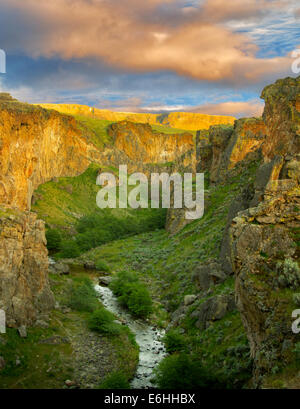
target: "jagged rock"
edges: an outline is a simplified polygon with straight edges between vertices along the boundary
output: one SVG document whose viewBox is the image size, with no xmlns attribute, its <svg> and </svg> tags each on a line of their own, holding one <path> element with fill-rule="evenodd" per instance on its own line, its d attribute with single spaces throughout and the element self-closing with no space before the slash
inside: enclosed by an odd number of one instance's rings
<svg viewBox="0 0 300 409">
<path fill-rule="evenodd" d="M 104 277 L 103 275 L 103 277 L 99 277 L 99 284 L 102 285 L 100 284 L 108 286 L 111 282 L 113 278 L 108 276 Z"/>
<path fill-rule="evenodd" d="M 1 308 L 5 309 L 6 313 L 6 321 L 8 326 L 17 328 L 23 325 L 32 325 L 40 314 L 51 310 L 54 304 L 54 298 L 49 286 L 47 271 L 48 269 L 48 256 L 46 246 L 44 222 L 37 220 L 36 214 L 28 213 L 23 213 L 16 210 L 4 209 L 4 207 L 1 211 L 3 215 L 0 219 L 0 282 Z"/>
<path fill-rule="evenodd" d="M 197 296 L 195 295 L 186 295 L 184 298 L 184 304 L 185 306 L 189 306 L 195 302 L 197 298 Z"/>
<path fill-rule="evenodd" d="M 177 157 L 194 148 L 193 136 L 189 133 L 177 134 L 154 133 L 151 126 L 147 124 L 143 124 L 126 121 L 122 121 L 111 125 L 108 129 L 108 133 L 113 140 L 116 148 L 123 152 L 132 160 L 138 160 L 143 163 L 161 163 L 174 161 Z M 152 144 L 148 144 L 150 140 Z"/>
<path fill-rule="evenodd" d="M 193 318 L 197 318 L 196 327 L 203 330 L 208 326 L 211 321 L 216 321 L 222 319 L 227 313 L 235 310 L 236 308 L 234 296 L 226 295 L 218 295 L 208 299 L 208 300 L 202 303 L 199 308 L 192 312 L 191 317 Z"/>
<path fill-rule="evenodd" d="M 25 325 L 23 325 L 18 328 L 18 332 L 21 338 L 27 338 L 27 330 Z"/>
<path fill-rule="evenodd" d="M 56 272 L 57 273 L 61 275 L 68 275 L 70 272 L 70 268 L 68 264 L 62 263 L 56 263 L 53 267 Z"/>
<path fill-rule="evenodd" d="M 196 270 L 193 275 L 193 280 L 196 284 L 198 288 L 204 291 L 208 290 L 210 287 L 218 283 L 222 282 L 226 279 L 226 275 L 221 269 L 221 265 L 217 263 L 212 263 L 205 265 L 201 265 L 196 268 Z"/>
</svg>

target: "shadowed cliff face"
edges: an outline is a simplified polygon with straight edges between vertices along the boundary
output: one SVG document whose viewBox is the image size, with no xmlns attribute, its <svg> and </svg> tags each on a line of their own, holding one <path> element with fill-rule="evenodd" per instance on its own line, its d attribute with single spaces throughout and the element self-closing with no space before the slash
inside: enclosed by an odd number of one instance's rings
<svg viewBox="0 0 300 409">
<path fill-rule="evenodd" d="M 54 298 L 50 289 L 48 278 L 48 252 L 45 245 L 46 243 L 44 222 L 38 219 L 35 214 L 28 212 L 22 212 L 6 208 L 0 207 L 0 308 L 6 311 L 7 326 L 16 327 L 33 324 L 38 319 L 43 320 L 47 319 L 47 315 L 54 306 Z"/>
<path fill-rule="evenodd" d="M 255 363 L 254 378 L 257 385 L 264 385 L 264 375 L 268 375 L 278 363 L 289 366 L 295 358 L 292 351 L 298 339 L 291 329 L 293 319 L 290 313 L 298 307 L 293 296 L 299 291 L 300 279 L 297 262 L 299 258 L 299 241 L 298 237 L 300 226 L 300 144 L 299 111 L 300 79 L 288 79 L 278 81 L 264 90 L 262 95 L 266 100 L 266 107 L 263 116 L 264 130 L 257 139 L 263 156 L 264 162 L 258 171 L 255 186 L 255 195 L 247 210 L 241 211 L 233 221 L 231 231 L 231 251 L 236 280 L 236 294 L 238 306 L 250 341 L 251 351 Z"/>
<path fill-rule="evenodd" d="M 16 102 L 10 103 L 0 103 L 0 159 L 1 163 L 0 186 L 0 202 L 23 210 L 30 208 L 32 193 L 38 186 L 54 177 L 65 176 L 74 176 L 83 172 L 92 160 L 99 161 L 99 153 L 93 144 L 89 143 L 89 141 L 76 126 L 76 122 L 73 118 L 61 115 L 54 111 L 50 111 Z"/>
</svg>

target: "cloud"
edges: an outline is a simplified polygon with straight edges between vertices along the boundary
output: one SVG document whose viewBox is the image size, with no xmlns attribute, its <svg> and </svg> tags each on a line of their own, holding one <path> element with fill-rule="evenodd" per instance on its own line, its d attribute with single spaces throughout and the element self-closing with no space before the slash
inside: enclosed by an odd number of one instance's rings
<svg viewBox="0 0 300 409">
<path fill-rule="evenodd" d="M 6 20 L 4 25 L 0 23 L 0 38 L 4 38 L 9 47 L 20 49 L 27 54 L 36 57 L 44 56 L 50 58 L 56 56 L 66 59 L 95 59 L 123 70 L 140 73 L 158 71 L 170 71 L 180 75 L 200 80 L 235 83 L 239 84 L 258 81 L 270 76 L 276 76 L 290 70 L 291 60 L 289 56 L 270 58 L 257 58 L 258 47 L 244 34 L 233 32 L 229 27 L 219 24 L 220 20 L 258 16 L 274 8 L 274 2 L 269 0 L 234 0 L 228 9 L 224 7 L 224 0 L 208 0 L 184 11 L 184 1 L 160 0 L 129 0 L 125 2 L 120 0 L 52 0 L 48 3 L 37 0 L 0 0 L 2 16 Z M 13 17 L 10 25 L 8 20 Z"/>
<path fill-rule="evenodd" d="M 101 99 L 97 105 L 96 103 L 96 107 L 100 109 L 107 109 L 112 111 L 121 112 L 141 112 L 141 106 L 143 102 L 142 98 L 138 97 L 129 97 L 131 98 L 113 100 L 109 100 Z"/>
<path fill-rule="evenodd" d="M 264 105 L 261 101 L 257 100 L 250 100 L 252 101 L 231 102 L 213 103 L 205 104 L 197 106 L 191 106 L 179 105 L 177 106 L 159 105 L 147 107 L 142 107 L 140 111 L 147 112 L 171 112 L 178 111 L 191 112 L 212 115 L 220 115 L 233 116 L 238 118 L 245 117 L 256 117 L 261 116 L 263 111 Z"/>
</svg>

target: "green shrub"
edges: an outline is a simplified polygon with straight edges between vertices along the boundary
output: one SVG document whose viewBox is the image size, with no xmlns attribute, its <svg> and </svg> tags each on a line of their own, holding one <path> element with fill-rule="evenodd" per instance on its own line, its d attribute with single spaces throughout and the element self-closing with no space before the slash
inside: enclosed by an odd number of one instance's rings
<svg viewBox="0 0 300 409">
<path fill-rule="evenodd" d="M 297 343 L 296 343 L 294 348 L 293 351 L 295 355 L 296 361 L 299 365 L 300 361 L 300 342 L 299 342 Z"/>
<path fill-rule="evenodd" d="M 284 260 L 284 262 L 278 262 L 276 267 L 280 274 L 278 278 L 278 282 L 281 287 L 291 287 L 295 290 L 300 284 L 300 269 L 297 262 L 293 261 L 293 260 L 289 258 Z"/>
<path fill-rule="evenodd" d="M 131 290 L 128 297 L 126 295 L 126 304 L 131 312 L 135 315 L 139 317 L 146 317 L 150 315 L 152 311 L 152 300 L 148 291 L 145 286 L 137 283 L 131 286 Z"/>
<path fill-rule="evenodd" d="M 98 211 L 92 214 L 82 217 L 77 224 L 76 229 L 79 233 L 76 237 L 76 243 L 81 251 L 86 251 L 111 241 L 129 236 L 129 235 L 138 234 L 146 231 L 150 231 L 163 228 L 164 226 L 166 214 L 166 209 L 140 209 L 131 214 L 135 216 L 128 215 L 127 217 L 119 218 L 112 213 L 110 209 L 105 209 L 105 211 Z"/>
<path fill-rule="evenodd" d="M 180 354 L 175 354 L 165 357 L 154 371 L 155 377 L 155 381 L 160 389 L 177 389 L 175 390 L 190 389 L 218 388 L 219 384 L 218 381 L 210 375 L 206 369 L 201 364 L 201 363 L 197 357 L 182 353 Z"/>
<path fill-rule="evenodd" d="M 136 274 L 131 273 L 126 271 L 124 272 L 119 272 L 112 281 L 110 285 L 111 290 L 118 296 L 122 296 L 125 292 L 129 292 L 130 290 L 130 286 L 134 283 L 138 282 L 138 278 Z"/>
<path fill-rule="evenodd" d="M 122 331 L 122 327 L 121 325 L 114 322 L 115 318 L 113 314 L 104 308 L 100 308 L 93 312 L 93 313 L 89 319 L 89 328 L 94 331 L 108 335 L 119 335 Z"/>
<path fill-rule="evenodd" d="M 95 264 L 96 269 L 99 271 L 105 272 L 109 273 L 110 272 L 110 268 L 102 259 L 98 259 Z"/>
<path fill-rule="evenodd" d="M 58 255 L 59 255 L 60 258 L 74 258 L 79 256 L 80 254 L 80 250 L 77 244 L 74 240 L 66 240 L 61 242 L 61 250 Z"/>
<path fill-rule="evenodd" d="M 138 317 L 144 318 L 150 315 L 152 311 L 152 300 L 150 295 L 147 289 L 143 284 L 138 281 L 138 277 L 134 274 L 126 272 L 118 274 L 113 280 L 110 287 L 114 293 L 118 296 L 118 300 L 129 309 L 129 311 Z"/>
<path fill-rule="evenodd" d="M 91 281 L 87 278 L 78 283 L 72 283 L 70 290 L 68 306 L 71 308 L 78 311 L 92 312 L 98 307 L 99 303 L 98 298 Z"/>
<path fill-rule="evenodd" d="M 99 388 L 102 389 L 130 389 L 130 385 L 126 377 L 122 372 L 118 371 L 113 373 L 106 377 L 106 379 L 100 384 Z"/>
<path fill-rule="evenodd" d="M 47 246 L 48 250 L 54 250 L 59 251 L 61 247 L 61 240 L 62 242 L 61 236 L 59 231 L 55 229 L 48 229 L 46 233 Z"/>
<path fill-rule="evenodd" d="M 163 340 L 167 351 L 169 353 L 184 351 L 186 347 L 186 342 L 185 337 L 176 330 L 173 329 L 168 332 L 165 336 Z"/>
</svg>

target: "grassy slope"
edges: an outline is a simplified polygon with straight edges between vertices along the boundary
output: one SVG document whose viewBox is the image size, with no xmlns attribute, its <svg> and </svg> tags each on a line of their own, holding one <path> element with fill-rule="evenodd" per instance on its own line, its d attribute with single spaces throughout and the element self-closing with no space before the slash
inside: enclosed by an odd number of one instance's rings
<svg viewBox="0 0 300 409">
<path fill-rule="evenodd" d="M 79 336 L 80 332 L 85 331 L 87 338 L 90 332 L 87 326 L 88 313 L 82 313 L 72 310 L 68 312 L 58 310 L 54 310 L 50 317 L 50 325 L 48 329 L 34 328 L 28 328 L 28 338 L 20 338 L 16 329 L 8 329 L 6 334 L 0 335 L 0 356 L 4 356 L 6 363 L 5 369 L 0 372 L 0 388 L 17 389 L 44 389 L 63 388 L 67 379 L 74 379 L 74 362 L 76 355 L 72 340 Z M 105 376 L 117 370 L 124 372 L 129 379 L 133 376 L 138 357 L 138 349 L 125 333 L 115 337 L 99 336 L 103 343 L 109 345 L 104 349 L 109 349 L 113 357 L 113 364 L 109 363 L 103 370 Z M 73 272 L 69 277 L 50 274 L 51 286 L 56 298 L 62 307 L 66 302 L 65 291 L 71 280 L 75 282 L 82 274 Z M 54 336 L 66 337 L 70 342 L 52 345 L 39 342 Z M 105 379 L 99 376 L 99 384 Z M 128 365 L 128 357 L 130 357 L 130 365 Z M 96 278 L 89 274 L 90 279 Z"/>
<path fill-rule="evenodd" d="M 139 274 L 140 278 L 146 282 L 156 302 L 156 322 L 162 326 L 166 325 L 170 317 L 163 305 L 171 312 L 177 309 L 187 294 L 197 294 L 199 291 L 192 280 L 192 276 L 196 266 L 218 257 L 221 242 L 230 203 L 244 185 L 251 182 L 254 176 L 256 165 L 245 170 L 243 175 L 233 178 L 230 184 L 210 188 L 207 199 L 207 208 L 203 218 L 193 222 L 176 235 L 170 238 L 164 230 L 144 234 L 113 242 L 92 250 L 81 256 L 81 260 L 94 260 L 102 259 L 110 266 L 113 271 L 133 271 Z M 235 312 L 228 314 L 224 319 L 215 322 L 207 329 L 201 333 L 195 326 L 195 319 L 190 318 L 190 313 L 208 298 L 203 298 L 195 303 L 180 326 L 184 329 L 187 344 L 202 357 L 203 361 L 210 369 L 233 388 L 235 380 L 242 382 L 250 376 L 249 368 L 251 364 L 247 339 L 244 330 L 239 313 Z M 212 288 L 210 296 L 234 292 L 234 280 L 231 276 L 227 281 Z"/>
</svg>

